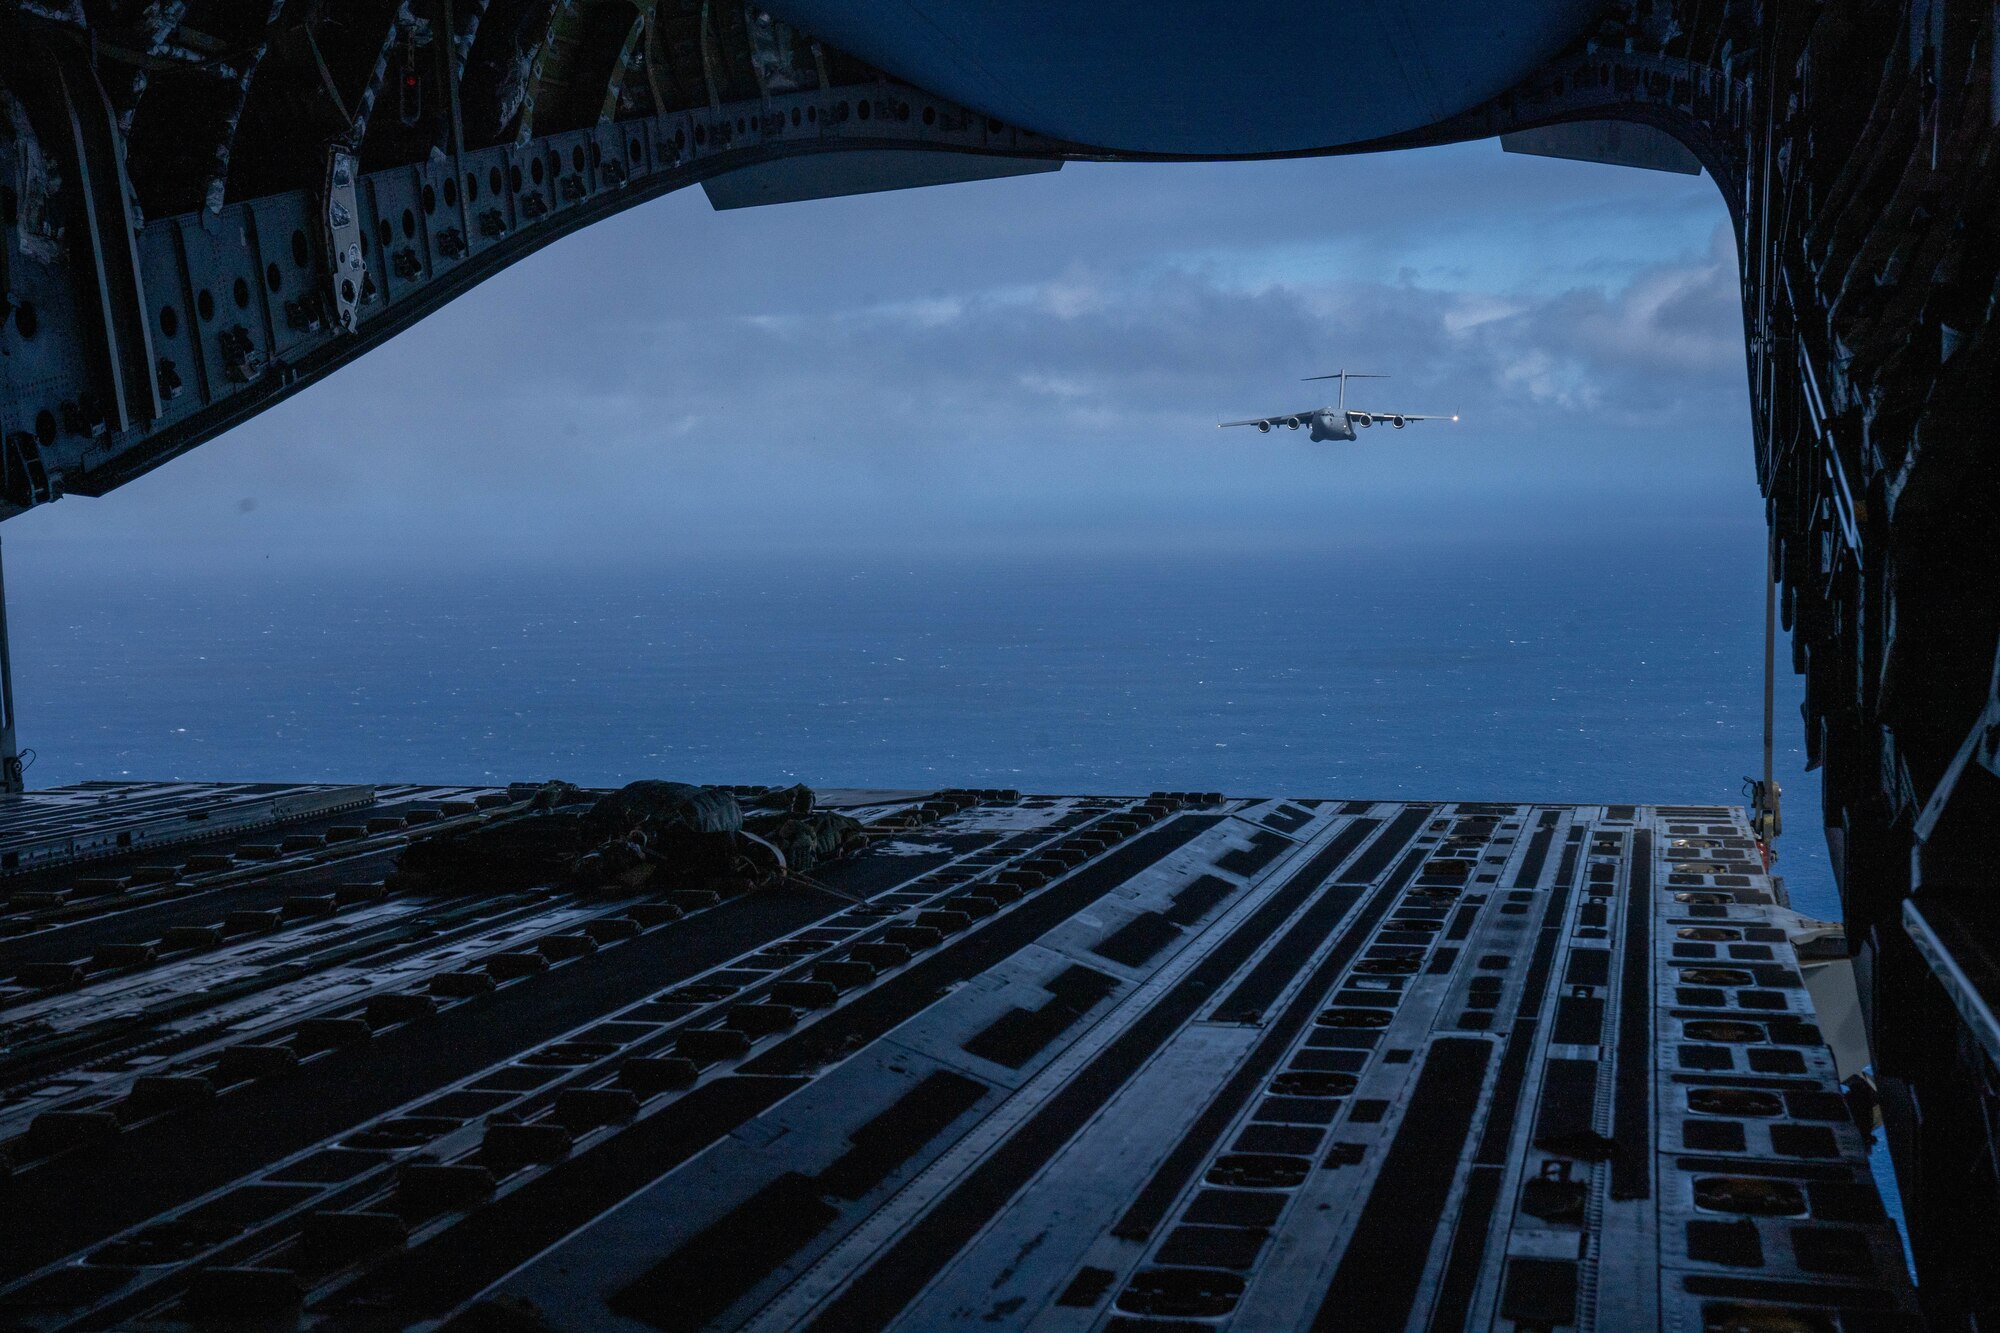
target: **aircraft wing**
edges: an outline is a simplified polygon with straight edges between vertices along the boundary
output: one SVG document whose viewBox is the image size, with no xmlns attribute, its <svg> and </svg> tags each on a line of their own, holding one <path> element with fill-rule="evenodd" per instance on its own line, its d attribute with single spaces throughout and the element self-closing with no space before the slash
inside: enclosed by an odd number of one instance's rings
<svg viewBox="0 0 2000 1333">
<path fill-rule="evenodd" d="M 1309 424 L 1312 418 L 1324 409 L 1313 408 L 1293 413 L 1282 413 L 1267 417 L 1223 422 L 1218 423 L 1219 427 L 1253 426 L 1268 429 L 1284 426 L 1295 420 L 1302 425 Z"/>
<path fill-rule="evenodd" d="M 1439 414 L 1429 415 L 1348 409 L 1346 415 L 1352 421 L 1392 422 L 1397 421 L 1405 423 L 1414 421 L 1441 420 L 1458 421 L 1460 417 L 1456 414 L 1445 415 Z"/>
</svg>

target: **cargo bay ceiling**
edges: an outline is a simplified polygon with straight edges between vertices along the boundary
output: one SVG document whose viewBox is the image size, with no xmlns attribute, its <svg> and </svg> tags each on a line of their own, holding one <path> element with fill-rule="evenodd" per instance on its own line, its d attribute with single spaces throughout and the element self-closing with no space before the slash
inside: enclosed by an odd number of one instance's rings
<svg viewBox="0 0 2000 1333">
<path fill-rule="evenodd" d="M 544 244 L 667 191 L 701 183 L 719 208 L 1047 170 L 1066 162 L 1349 153 L 1508 135 L 1541 151 L 1632 162 L 1690 155 L 1711 173 L 1729 210 L 1740 260 L 1757 478 L 1766 498 L 1811 761 L 1823 767 L 1827 827 L 1928 1314 L 1939 1327 L 1971 1327 L 2000 1314 L 2000 1020 L 2000 928 L 1987 904 L 1999 815 L 2000 476 L 1986 443 L 2000 356 L 1991 321 L 2000 256 L 2000 123 L 1993 0 L 1386 0 L 1132 5 L 1105 0 L 636 0 L 0 0 L 0 518 L 70 493 L 102 494 L 271 406 Z"/>
<path fill-rule="evenodd" d="M 1214 6 L 1050 3 L 883 5 L 797 0 L 769 9 L 722 0 L 199 0 L 184 2 L 0 0 L 0 163 L 5 163 L 5 320 L 0 322 L 0 517 L 67 492 L 99 495 L 244 419 L 379 342 L 495 271 L 568 232 L 666 191 L 705 182 L 719 207 L 1051 169 L 1064 161 L 1318 153 L 1480 136 L 1629 103 L 1638 84 L 1725 87 L 1689 63 L 1672 19 L 1645 0 L 1605 9 L 1594 0 Z"/>
</svg>

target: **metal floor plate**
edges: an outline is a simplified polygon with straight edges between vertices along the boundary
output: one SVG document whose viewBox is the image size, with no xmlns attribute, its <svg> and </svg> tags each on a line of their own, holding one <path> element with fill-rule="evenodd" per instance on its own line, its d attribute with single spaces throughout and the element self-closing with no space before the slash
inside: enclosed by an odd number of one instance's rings
<svg viewBox="0 0 2000 1333">
<path fill-rule="evenodd" d="M 868 792 L 845 798 L 876 834 L 870 852 L 817 873 L 822 885 L 717 902 L 699 893 L 591 902 L 552 893 L 441 899 L 321 894 L 244 941 L 82 971 L 68 985 L 0 992 L 0 1126 L 16 1161 L 0 1236 L 0 1317 L 26 1327 L 185 1327 L 232 1316 L 306 1328 L 1036 1328 L 1171 1333 L 1200 1329 L 1887 1329 L 1917 1326 L 1904 1265 L 1741 812 L 1717 808 Z M 72 916 L 0 944 L 4 952 L 93 926 Z M 242 878 L 205 892 L 216 908 L 271 888 Z M 183 900 L 118 909 L 126 935 Z M 508 795 L 459 793 L 455 817 L 476 818 Z"/>
</svg>

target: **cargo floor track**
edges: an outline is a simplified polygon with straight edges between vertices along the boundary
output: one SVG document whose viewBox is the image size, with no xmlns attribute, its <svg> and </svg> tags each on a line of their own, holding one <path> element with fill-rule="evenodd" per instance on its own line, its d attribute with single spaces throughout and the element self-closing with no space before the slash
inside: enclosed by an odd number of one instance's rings
<svg viewBox="0 0 2000 1333">
<path fill-rule="evenodd" d="M 543 1329 L 1039 1329 L 1144 1333 L 1283 1329 L 1878 1330 L 1915 1328 L 1914 1298 L 1793 949 L 1797 932 L 1736 809 L 1696 807 L 885 791 L 821 794 L 869 827 L 869 850 L 779 889 L 722 899 L 700 890 L 593 899 L 551 891 L 411 896 L 383 886 L 398 849 L 416 832 L 518 810 L 533 788 L 106 782 L 31 794 L 0 813 L 0 1328 Z"/>
</svg>

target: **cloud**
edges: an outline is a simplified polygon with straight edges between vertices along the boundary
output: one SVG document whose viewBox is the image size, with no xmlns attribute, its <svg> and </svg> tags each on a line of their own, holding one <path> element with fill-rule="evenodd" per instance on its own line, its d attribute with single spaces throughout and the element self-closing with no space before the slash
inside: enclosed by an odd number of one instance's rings
<svg viewBox="0 0 2000 1333">
<path fill-rule="evenodd" d="M 1727 229 L 1718 228 L 1708 252 L 1643 267 L 1616 287 L 1580 288 L 1467 327 L 1466 334 L 1492 345 L 1511 344 L 1524 350 L 1515 365 L 1537 364 L 1536 374 L 1516 376 L 1519 382 L 1549 383 L 1552 375 L 1570 387 L 1554 397 L 1595 412 L 1614 411 L 1618 420 L 1635 425 L 1662 425 L 1692 413 L 1699 419 L 1711 416 L 1707 404 L 1725 403 L 1740 420 L 1745 359 L 1736 259 Z"/>
<path fill-rule="evenodd" d="M 1463 525 L 1494 498 L 1699 486 L 1742 463 L 1748 428 L 1733 254 L 1706 182 L 1504 155 L 1477 145 L 1380 159 L 1174 168 L 1075 168 L 1049 176 L 716 215 L 690 193 L 599 224 L 506 272 L 323 383 L 105 501 L 67 500 L 8 532 L 40 543 L 55 570 L 141 559 L 258 562 L 266 556 L 487 566 L 509 559 L 602 559 L 606 552 L 885 543 L 916 550 L 986 532 L 993 541 L 1291 541 L 1412 521 Z M 1394 375 L 1352 388 L 1358 405 L 1462 413 L 1463 426 L 1401 433 L 1342 454 L 1216 434 L 1217 418 L 1311 407 L 1329 387 L 1298 380 L 1344 367 Z"/>
<path fill-rule="evenodd" d="M 1354 386 L 1364 402 L 1459 411 L 1484 426 L 1531 421 L 1533 430 L 1651 430 L 1742 421 L 1742 349 L 1732 257 L 1724 233 L 1713 248 L 1652 264 L 1604 285 L 1498 295 L 1438 289 L 1410 282 L 1324 281 L 1242 287 L 1202 270 L 1170 265 L 1070 266 L 1033 284 L 955 293 L 951 298 L 770 316 L 662 317 L 648 341 L 674 352 L 597 393 L 558 364 L 531 369 L 511 387 L 515 399 L 599 410 L 605 438 L 651 443 L 654 423 L 672 416 L 685 434 L 733 435 L 746 413 L 798 448 L 878 448 L 967 439 L 1024 449 L 1077 436 L 1178 432 L 1219 415 L 1302 409 L 1327 390 L 1298 384 L 1300 376 L 1346 367 L 1395 374 L 1391 383 Z"/>
<path fill-rule="evenodd" d="M 1511 318 L 1523 312 L 1526 307 L 1517 300 L 1480 293 L 1468 293 L 1443 314 L 1443 330 L 1447 335 L 1458 336 L 1494 320 Z"/>
</svg>

